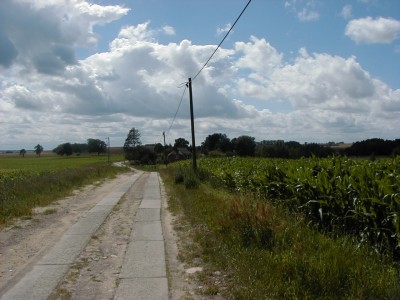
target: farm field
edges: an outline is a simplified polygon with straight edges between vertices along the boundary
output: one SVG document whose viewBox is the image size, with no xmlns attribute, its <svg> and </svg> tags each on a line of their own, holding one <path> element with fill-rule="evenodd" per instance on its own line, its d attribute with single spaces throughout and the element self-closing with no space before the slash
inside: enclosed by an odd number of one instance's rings
<svg viewBox="0 0 400 300">
<path fill-rule="evenodd" d="M 234 158 L 220 159 L 202 159 L 199 163 L 199 168 L 204 176 L 209 180 L 217 185 L 226 187 L 234 191 L 252 195 L 256 199 L 270 200 L 283 205 L 293 211 L 302 211 L 320 230 L 338 233 L 347 233 L 358 236 L 360 242 L 369 242 L 381 252 L 390 253 L 396 258 L 400 260 L 400 157 L 391 159 L 367 160 L 335 157 L 327 159 L 316 158 L 295 160 Z"/>
<path fill-rule="evenodd" d="M 337 157 L 326 159 L 315 158 L 295 160 L 244 158 L 231 158 L 199 159 L 196 174 L 191 167 L 191 161 L 179 162 L 160 170 L 170 194 L 170 207 L 176 210 L 177 215 L 182 214 L 184 221 L 179 226 L 184 240 L 193 240 L 195 244 L 189 242 L 182 258 L 186 255 L 187 263 L 191 263 L 194 257 L 201 257 L 206 270 L 198 279 L 206 294 L 221 294 L 234 299 L 400 299 L 400 289 L 398 282 L 400 274 L 398 253 L 399 247 L 399 158 L 391 159 L 368 160 Z"/>
<path fill-rule="evenodd" d="M 121 169 L 108 164 L 108 157 L 104 155 L 99 156 L 95 155 L 63 157 L 52 155 L 45 155 L 38 157 L 30 155 L 25 157 L 7 154 L 0 156 L 0 224 L 3 224 L 15 217 L 30 216 L 32 208 L 36 206 L 47 205 L 59 197 L 64 196 L 70 192 L 75 188 L 100 179 L 117 174 Z M 111 161 L 122 160 L 122 155 L 116 155 L 111 157 Z"/>
</svg>

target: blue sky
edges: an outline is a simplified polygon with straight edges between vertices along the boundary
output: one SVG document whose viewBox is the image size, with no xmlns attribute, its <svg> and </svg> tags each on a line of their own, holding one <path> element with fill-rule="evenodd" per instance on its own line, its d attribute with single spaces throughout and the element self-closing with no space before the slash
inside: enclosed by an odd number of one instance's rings
<svg viewBox="0 0 400 300">
<path fill-rule="evenodd" d="M 84 142 L 88 138 L 110 139 L 113 146 L 122 145 L 130 128 L 135 126 L 141 133 L 143 143 L 162 142 L 162 132 L 167 131 L 167 143 L 174 143 L 174 139 L 181 137 L 191 140 L 187 92 L 176 118 L 172 124 L 183 90 L 179 85 L 197 73 L 243 8 L 248 0 L 168 0 L 94 1 L 72 0 L 2 0 L 0 5 L 0 131 L 2 138 L 0 149 L 32 149 L 38 142 L 48 150 L 64 142 Z M 257 141 L 273 139 L 295 140 L 301 142 L 355 141 L 376 137 L 387 139 L 400 138 L 400 2 L 395 0 L 320 1 L 316 0 L 253 0 L 223 45 L 193 84 L 196 124 L 196 141 L 198 145 L 210 134 L 222 132 L 233 138 L 242 135 L 253 135 Z"/>
</svg>

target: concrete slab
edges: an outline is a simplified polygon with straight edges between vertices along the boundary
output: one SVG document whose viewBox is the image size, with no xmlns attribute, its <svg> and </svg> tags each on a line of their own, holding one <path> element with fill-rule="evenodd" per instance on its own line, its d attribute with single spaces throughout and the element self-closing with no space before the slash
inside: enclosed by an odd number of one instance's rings
<svg viewBox="0 0 400 300">
<path fill-rule="evenodd" d="M 123 300 L 129 299 L 136 300 L 168 300 L 168 285 L 167 278 L 135 278 L 131 279 L 122 279 L 116 293 L 114 299 Z"/>
<path fill-rule="evenodd" d="M 112 208 L 113 210 L 114 205 L 96 205 L 90 210 L 89 211 L 89 212 L 93 212 L 106 211 L 111 212 Z"/>
<path fill-rule="evenodd" d="M 132 241 L 130 244 L 126 253 L 124 263 L 121 271 L 120 278 L 122 279 L 140 277 L 166 277 L 165 256 L 164 241 Z"/>
<path fill-rule="evenodd" d="M 135 217 L 135 221 L 156 221 L 161 219 L 160 210 L 161 209 L 155 208 L 140 208 L 142 209 L 138 209 L 138 210 Z"/>
<path fill-rule="evenodd" d="M 117 193 L 119 194 L 112 195 L 108 195 L 103 198 L 98 204 L 99 205 L 113 205 L 117 204 L 120 199 L 123 195 L 122 193 Z"/>
<path fill-rule="evenodd" d="M 53 291 L 54 288 L 58 285 L 60 281 L 65 275 L 69 269 L 69 265 L 37 265 L 28 273 L 11 289 L 5 294 L 0 298 L 3 300 L 24 300 L 28 299 L 33 300 L 38 300 L 47 299 Z"/>
<path fill-rule="evenodd" d="M 73 225 L 66 233 L 67 235 L 70 234 L 80 234 L 85 235 L 90 234 L 94 234 L 96 231 L 101 225 L 109 214 L 111 210 L 101 210 L 97 211 L 92 211 L 88 212 L 85 216 L 78 220 L 78 222 Z"/>
<path fill-rule="evenodd" d="M 160 209 L 161 207 L 161 201 L 157 200 L 153 200 L 143 199 L 139 207 L 140 209 L 149 208 L 153 208 Z"/>
<path fill-rule="evenodd" d="M 147 188 L 144 192 L 144 199 L 149 199 L 160 200 L 161 198 L 161 196 L 159 190 L 156 190 L 156 191 L 152 189 L 147 190 Z"/>
<path fill-rule="evenodd" d="M 91 239 L 91 235 L 63 235 L 59 242 L 39 261 L 38 265 L 54 265 L 69 264 L 73 263 L 76 258 L 79 254 L 86 246 Z"/>
<path fill-rule="evenodd" d="M 163 241 L 163 237 L 162 230 L 161 221 L 144 221 L 140 222 L 135 222 L 135 224 L 133 230 L 131 234 L 131 241 Z"/>
</svg>

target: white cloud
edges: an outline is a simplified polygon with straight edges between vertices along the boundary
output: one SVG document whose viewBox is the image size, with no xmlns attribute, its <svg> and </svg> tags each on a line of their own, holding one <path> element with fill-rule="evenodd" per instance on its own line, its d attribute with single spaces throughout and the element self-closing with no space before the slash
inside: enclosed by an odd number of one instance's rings
<svg viewBox="0 0 400 300">
<path fill-rule="evenodd" d="M 222 35 L 227 33 L 231 28 L 231 25 L 232 24 L 228 23 L 225 25 L 226 26 L 222 28 L 218 27 L 217 30 L 217 35 Z"/>
<path fill-rule="evenodd" d="M 312 0 L 304 0 L 306 1 L 298 0 L 287 0 L 289 1 L 285 1 L 284 5 L 285 9 L 288 9 L 292 11 L 297 17 L 301 22 L 315 21 L 319 19 L 319 13 L 317 10 L 318 3 L 316 1 Z"/>
<path fill-rule="evenodd" d="M 15 63 L 25 67 L 27 72 L 36 71 L 40 73 L 53 75 L 62 73 L 66 67 L 77 63 L 73 47 L 80 46 L 92 46 L 96 44 L 98 38 L 93 32 L 93 25 L 110 23 L 126 14 L 130 10 L 119 6 L 100 6 L 77 0 L 71 1 L 64 0 L 58 1 L 45 1 L 23 0 L 16 1 L 4 0 L 0 2 L 0 43 L 4 48 L 6 55 L 0 59 L 0 65 L 8 67 Z"/>
<path fill-rule="evenodd" d="M 171 26 L 166 25 L 166 26 L 163 27 L 163 32 L 168 35 L 175 35 L 175 29 Z"/>
<path fill-rule="evenodd" d="M 319 14 L 317 11 L 308 9 L 309 8 L 303 8 L 299 13 L 298 11 L 297 15 L 300 21 L 314 21 L 319 19 Z"/>
<path fill-rule="evenodd" d="M 343 6 L 341 13 L 341 15 L 344 19 L 348 19 L 352 17 L 352 5 L 348 4 L 344 5 L 346 6 Z"/>
<path fill-rule="evenodd" d="M 235 43 L 235 50 L 239 52 L 243 52 L 245 54 L 235 63 L 236 67 L 241 68 L 246 68 L 254 70 L 258 72 L 263 73 L 269 74 L 281 65 L 283 56 L 264 39 L 259 39 L 253 36 L 252 36 L 249 43 L 239 42 Z"/>
<path fill-rule="evenodd" d="M 0 2 L 0 43 L 7 45 L 8 52 L 0 56 L 0 131 L 2 142 L 8 148 L 28 148 L 42 142 L 46 148 L 65 142 L 84 142 L 86 138 L 111 138 L 112 145 L 121 145 L 130 127 L 139 128 L 144 143 L 162 142 L 162 132 L 169 128 L 183 91 L 178 86 L 196 73 L 215 49 L 216 45 L 197 45 L 186 39 L 178 43 L 160 43 L 155 37 L 160 33 L 172 33 L 171 27 L 152 28 L 150 22 L 123 27 L 105 51 L 80 60 L 76 59 L 74 50 L 76 46 L 84 46 L 98 38 L 93 32 L 93 25 L 110 21 L 127 13 L 122 7 L 95 6 L 79 1 L 40 1 L 30 10 L 14 1 L 6 0 Z M 378 133 L 384 128 L 387 135 L 395 137 L 400 127 L 400 90 L 394 90 L 365 71 L 355 57 L 344 58 L 323 53 L 309 53 L 303 47 L 293 62 L 287 62 L 282 54 L 265 39 L 251 36 L 249 41 L 237 41 L 232 49 L 221 47 L 208 65 L 196 79 L 193 85 L 196 125 L 196 135 L 198 142 L 214 132 L 225 132 L 232 138 L 244 134 L 252 135 L 259 139 L 279 139 L 321 142 L 329 140 L 355 140 Z M 190 139 L 187 93 L 168 137 L 168 143 L 179 137 Z M 23 32 L 25 19 L 32 25 Z M 77 9 L 79 3 L 83 3 L 82 9 Z M 15 25 L 15 31 L 8 30 Z M 68 17 L 62 18 L 67 11 Z"/>
<path fill-rule="evenodd" d="M 346 25 L 345 34 L 357 43 L 364 43 L 368 44 L 379 43 L 388 44 L 400 37 L 400 21 L 395 19 L 387 18 L 380 17 L 375 19 L 371 17 L 364 18 L 352 20 Z"/>
</svg>

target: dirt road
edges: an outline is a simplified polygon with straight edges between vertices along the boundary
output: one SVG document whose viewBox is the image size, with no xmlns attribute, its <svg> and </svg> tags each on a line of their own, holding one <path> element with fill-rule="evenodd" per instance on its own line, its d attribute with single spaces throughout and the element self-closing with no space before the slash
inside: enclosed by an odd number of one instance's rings
<svg viewBox="0 0 400 300">
<path fill-rule="evenodd" d="M 29 272 L 75 223 L 79 220 L 107 194 L 128 179 L 132 174 L 123 174 L 112 180 L 97 183 L 77 191 L 71 196 L 61 200 L 49 207 L 36 209 L 32 218 L 17 221 L 12 225 L 0 231 L 0 297 L 13 287 L 23 276 Z M 151 173 L 139 172 L 133 184 L 115 206 L 99 229 L 94 233 L 86 247 L 69 267 L 69 271 L 53 292 L 49 299 L 113 299 L 119 282 L 119 277 L 124 258 L 129 242 L 129 237 L 134 226 L 134 216 L 143 197 L 144 187 Z M 170 291 L 170 299 L 190 299 L 193 294 L 191 285 L 185 276 L 183 265 L 177 259 L 178 250 L 176 236 L 172 228 L 172 219 L 166 207 L 166 198 L 161 182 L 162 205 L 161 212 L 162 226 L 167 259 L 168 276 Z"/>
</svg>

